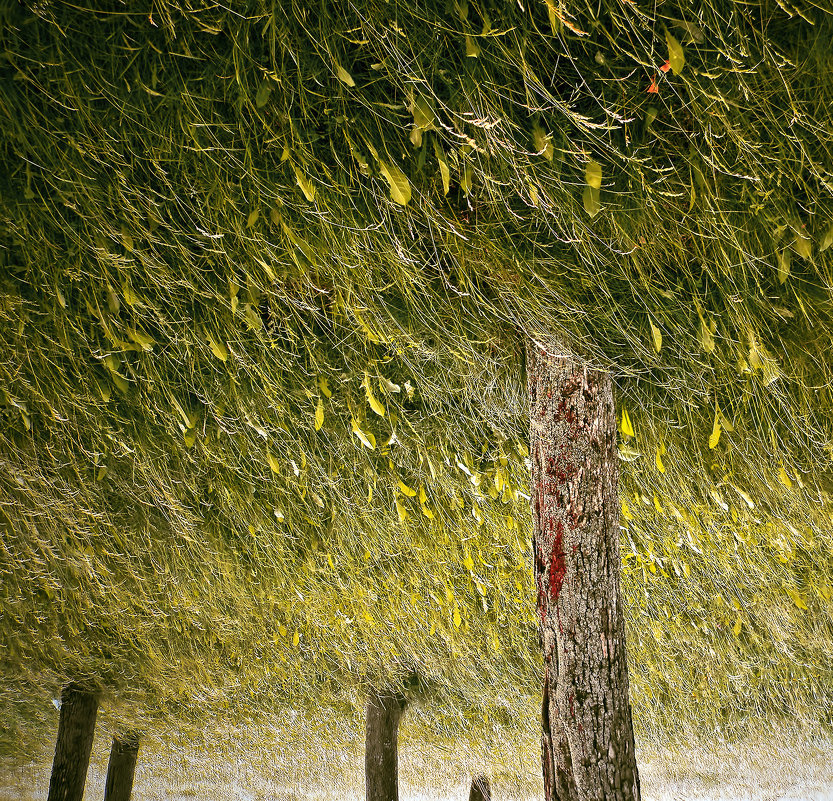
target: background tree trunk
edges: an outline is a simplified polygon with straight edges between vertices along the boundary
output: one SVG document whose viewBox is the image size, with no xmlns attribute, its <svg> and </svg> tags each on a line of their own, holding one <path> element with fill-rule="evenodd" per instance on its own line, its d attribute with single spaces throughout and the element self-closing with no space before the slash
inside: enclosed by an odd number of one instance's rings
<svg viewBox="0 0 833 801">
<path fill-rule="evenodd" d="M 127 735 L 120 738 L 113 738 L 108 766 L 105 789 L 104 801 L 129 801 L 132 789 L 139 746 L 138 735 Z"/>
<path fill-rule="evenodd" d="M 623 614 L 620 591 L 618 460 L 615 412 L 611 376 L 565 356 L 555 340 L 543 344 L 527 343 L 527 364 L 530 406 L 531 501 L 534 532 L 535 573 L 544 664 L 542 719 L 542 754 L 546 800 L 550 801 L 638 801 L 640 797 L 629 696 Z"/>
<path fill-rule="evenodd" d="M 73 683 L 63 689 L 57 740 L 47 801 L 82 801 L 94 734 L 98 705 L 98 695 Z"/>
<path fill-rule="evenodd" d="M 473 778 L 470 791 L 469 801 L 491 801 L 491 792 L 489 780 L 486 775 L 478 775 Z"/>
<path fill-rule="evenodd" d="M 398 725 L 405 706 L 404 696 L 394 694 L 380 695 L 371 694 L 367 707 L 365 765 L 366 781 L 366 801 L 398 801 Z"/>
</svg>

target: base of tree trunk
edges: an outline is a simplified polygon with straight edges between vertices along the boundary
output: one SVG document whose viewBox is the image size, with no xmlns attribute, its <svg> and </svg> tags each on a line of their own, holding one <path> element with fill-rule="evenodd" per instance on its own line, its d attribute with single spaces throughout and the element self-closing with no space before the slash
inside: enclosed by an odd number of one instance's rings
<svg viewBox="0 0 833 801">
<path fill-rule="evenodd" d="M 491 801 L 491 790 L 489 780 L 486 775 L 478 775 L 473 778 L 470 791 L 469 801 Z"/>
<path fill-rule="evenodd" d="M 62 693 L 60 715 L 56 746 L 48 794 L 48 801 L 82 801 L 94 734 L 99 701 L 97 694 L 73 683 L 64 688 Z"/>
<path fill-rule="evenodd" d="M 132 735 L 128 735 L 113 739 L 108 766 L 105 789 L 104 801 L 129 801 L 131 795 L 139 746 L 138 736 Z"/>
<path fill-rule="evenodd" d="M 391 694 L 376 695 L 372 694 L 367 704 L 365 765 L 366 783 L 366 801 L 398 801 L 398 728 L 400 719 L 406 704 L 404 696 Z"/>
</svg>

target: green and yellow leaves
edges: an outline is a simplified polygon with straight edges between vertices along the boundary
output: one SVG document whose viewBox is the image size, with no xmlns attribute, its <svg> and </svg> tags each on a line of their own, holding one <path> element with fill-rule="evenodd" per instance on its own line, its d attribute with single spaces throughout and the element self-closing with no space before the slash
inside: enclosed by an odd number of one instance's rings
<svg viewBox="0 0 833 801">
<path fill-rule="evenodd" d="M 554 150 L 550 136 L 546 134 L 540 125 L 536 123 L 533 129 L 533 145 L 536 153 L 543 155 L 547 161 L 552 162 L 554 157 Z"/>
<path fill-rule="evenodd" d="M 435 138 L 433 143 L 435 155 L 438 161 L 443 189 L 444 196 L 448 194 L 450 186 L 450 171 L 446 157 L 437 139 Z"/>
<path fill-rule="evenodd" d="M 216 337 L 209 331 L 205 331 L 205 339 L 215 357 L 224 362 L 228 361 L 229 353 L 228 348 L 224 342 Z"/>
<path fill-rule="evenodd" d="M 258 89 L 255 100 L 257 108 L 263 108 L 268 102 L 271 96 L 273 89 L 273 85 L 271 80 L 267 79 L 263 81 Z"/>
<path fill-rule="evenodd" d="M 583 195 L 583 202 L 585 210 L 590 217 L 594 217 L 600 210 L 600 190 L 602 183 L 602 168 L 600 163 L 592 159 L 586 164 L 585 175 L 586 186 Z"/>
</svg>

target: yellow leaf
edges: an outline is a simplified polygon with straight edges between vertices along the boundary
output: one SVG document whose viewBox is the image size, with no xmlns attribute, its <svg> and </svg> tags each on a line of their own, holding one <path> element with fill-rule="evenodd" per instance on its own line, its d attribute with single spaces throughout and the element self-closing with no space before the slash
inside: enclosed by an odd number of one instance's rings
<svg viewBox="0 0 833 801">
<path fill-rule="evenodd" d="M 427 495 L 423 486 L 424 485 L 419 486 L 418 494 L 419 504 L 425 504 L 427 499 Z"/>
<path fill-rule="evenodd" d="M 370 433 L 365 433 L 359 426 L 354 417 L 351 421 L 352 432 L 356 435 L 362 444 L 370 450 L 374 450 L 376 446 L 375 437 Z"/>
<path fill-rule="evenodd" d="M 661 457 L 665 454 L 666 450 L 664 444 L 658 447 L 656 451 L 655 461 L 657 468 L 660 473 L 665 473 L 665 468 Z"/>
<path fill-rule="evenodd" d="M 447 196 L 450 186 L 450 172 L 447 160 L 436 137 L 433 142 L 435 155 L 438 160 L 443 188 L 443 194 Z"/>
<path fill-rule="evenodd" d="M 408 513 L 401 501 L 397 498 L 395 502 L 397 512 L 398 516 L 399 522 L 402 523 L 409 517 Z"/>
<path fill-rule="evenodd" d="M 590 217 L 594 217 L 600 210 L 600 190 L 587 185 L 584 189 L 582 199 L 585 210 Z"/>
<path fill-rule="evenodd" d="M 587 185 L 592 188 L 597 189 L 601 189 L 602 179 L 602 166 L 596 161 L 592 159 L 587 163 L 585 176 Z"/>
<path fill-rule="evenodd" d="M 415 497 L 418 492 L 407 485 L 400 479 L 398 482 L 399 489 L 408 497 Z"/>
<path fill-rule="evenodd" d="M 634 437 L 635 434 L 630 417 L 626 409 L 623 408 L 620 423 L 620 430 L 623 435 L 629 437 Z"/>
<path fill-rule="evenodd" d="M 470 554 L 466 551 L 463 561 L 464 565 L 469 572 L 473 572 L 474 568 L 474 563 L 472 558 Z"/>
<path fill-rule="evenodd" d="M 795 240 L 793 246 L 797 254 L 803 258 L 810 260 L 812 253 L 812 244 L 810 238 L 802 232 L 796 234 Z"/>
<path fill-rule="evenodd" d="M 280 472 L 280 461 L 273 454 L 269 453 L 268 456 L 268 461 L 271 471 L 276 474 Z"/>
<path fill-rule="evenodd" d="M 682 72 L 685 62 L 685 57 L 683 49 L 681 45 L 678 41 L 670 32 L 666 32 L 666 38 L 669 54 L 669 61 L 670 67 L 674 75 L 678 75 Z"/>
<path fill-rule="evenodd" d="M 278 631 L 281 636 L 284 637 L 287 635 L 287 627 L 282 624 L 281 623 L 278 627 Z"/>
<path fill-rule="evenodd" d="M 791 251 L 785 248 L 778 253 L 778 261 L 777 272 L 779 283 L 784 284 L 789 276 L 791 271 Z"/>
<path fill-rule="evenodd" d="M 455 628 L 459 629 L 462 622 L 462 619 L 458 608 L 455 607 L 453 615 L 453 621 Z"/>
<path fill-rule="evenodd" d="M 461 170 L 460 179 L 460 187 L 463 191 L 464 195 L 468 196 L 471 191 L 472 185 L 472 169 L 470 164 L 466 163 Z"/>
<path fill-rule="evenodd" d="M 319 431 L 323 425 L 324 419 L 324 412 L 323 401 L 319 397 L 315 412 L 315 420 L 314 425 L 316 431 Z"/>
<path fill-rule="evenodd" d="M 248 216 L 246 226 L 249 230 L 255 225 L 260 215 L 260 209 L 255 207 Z"/>
<path fill-rule="evenodd" d="M 302 191 L 307 201 L 311 203 L 314 199 L 316 191 L 315 187 L 309 179 L 294 163 L 292 166 L 295 174 L 297 184 Z"/>
<path fill-rule="evenodd" d="M 386 413 L 385 407 L 376 397 L 373 392 L 371 382 L 366 372 L 362 384 L 365 388 L 367 401 L 373 411 L 379 416 L 384 417 Z"/>
<path fill-rule="evenodd" d="M 395 165 L 379 160 L 379 166 L 381 172 L 389 184 L 391 200 L 403 206 L 407 205 L 411 198 L 411 186 L 409 180 L 401 170 Z"/>
<path fill-rule="evenodd" d="M 721 433 L 721 427 L 718 414 L 716 410 L 714 420 L 713 429 L 708 442 L 710 449 L 714 449 L 717 445 L 719 441 Z"/>
<path fill-rule="evenodd" d="M 424 516 L 429 519 L 434 519 L 434 514 L 425 504 L 421 504 L 420 508 Z"/>
<path fill-rule="evenodd" d="M 298 646 L 300 641 L 300 637 L 299 632 L 295 631 L 293 635 L 293 637 L 292 641 L 294 648 Z"/>
<path fill-rule="evenodd" d="M 661 351 L 662 343 L 662 334 L 659 328 L 654 324 L 653 320 L 649 318 L 649 322 L 650 326 L 653 345 L 656 352 L 658 353 Z"/>
<path fill-rule="evenodd" d="M 338 62 L 334 60 L 334 64 L 336 71 L 336 76 L 342 83 L 349 87 L 355 87 L 355 82 L 350 73 Z"/>
<path fill-rule="evenodd" d="M 742 621 L 740 615 L 738 615 L 732 629 L 733 635 L 736 637 L 738 637 L 741 631 L 742 625 Z"/>
<path fill-rule="evenodd" d="M 323 377 L 319 377 L 318 382 L 318 386 L 321 392 L 325 398 L 329 399 L 332 397 L 332 393 L 328 385 L 328 379 Z"/>
<path fill-rule="evenodd" d="M 700 327 L 699 331 L 702 348 L 708 353 L 714 352 L 715 342 L 713 334 L 713 328 L 709 325 L 701 314 L 700 317 Z"/>
<path fill-rule="evenodd" d="M 229 354 L 227 347 L 222 341 L 218 340 L 210 333 L 206 333 L 206 340 L 213 354 L 219 359 L 224 362 L 227 361 Z"/>
<path fill-rule="evenodd" d="M 779 470 L 778 478 L 781 483 L 788 489 L 792 489 L 793 483 L 792 481 L 782 465 Z"/>
<path fill-rule="evenodd" d="M 480 54 L 481 50 L 477 42 L 471 34 L 466 34 L 465 38 L 466 48 L 466 56 L 472 58 L 478 58 Z"/>
</svg>

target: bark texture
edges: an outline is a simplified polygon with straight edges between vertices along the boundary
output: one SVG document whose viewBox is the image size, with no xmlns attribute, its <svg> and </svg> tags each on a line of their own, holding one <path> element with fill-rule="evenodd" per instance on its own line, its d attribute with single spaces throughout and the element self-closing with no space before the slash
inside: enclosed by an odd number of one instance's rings
<svg viewBox="0 0 833 801">
<path fill-rule="evenodd" d="M 366 776 L 366 801 L 398 801 L 398 728 L 400 719 L 405 707 L 405 699 L 400 695 L 389 694 L 381 695 L 372 694 L 367 704 L 365 768 Z"/>
<path fill-rule="evenodd" d="M 470 790 L 469 801 L 491 801 L 491 792 L 489 778 L 485 775 L 478 775 L 473 778 Z"/>
<path fill-rule="evenodd" d="M 105 789 L 104 801 L 129 801 L 131 795 L 139 746 L 139 738 L 134 735 L 127 735 L 120 738 L 113 738 L 108 766 Z"/>
<path fill-rule="evenodd" d="M 534 533 L 533 543 L 544 674 L 542 713 L 542 758 L 546 801 L 639 801 L 640 793 L 630 709 L 623 612 L 620 591 L 618 468 L 616 422 L 611 376 L 563 355 L 557 340 L 543 344 L 527 343 L 527 366 L 530 400 L 531 501 Z"/>
<path fill-rule="evenodd" d="M 82 801 L 92 745 L 98 708 L 98 695 L 73 683 L 63 689 L 57 739 L 48 795 L 48 801 Z"/>
</svg>

